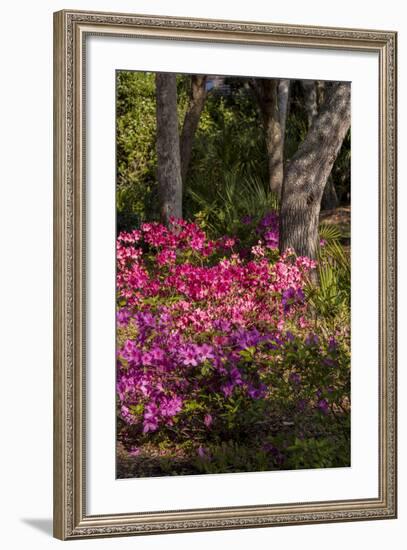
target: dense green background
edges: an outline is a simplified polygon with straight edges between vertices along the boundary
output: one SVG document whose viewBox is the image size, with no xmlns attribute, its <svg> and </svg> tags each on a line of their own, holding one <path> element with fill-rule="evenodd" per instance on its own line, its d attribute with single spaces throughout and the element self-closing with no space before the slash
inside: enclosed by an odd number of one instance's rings
<svg viewBox="0 0 407 550">
<path fill-rule="evenodd" d="M 260 113 L 254 96 L 246 79 L 229 77 L 222 88 L 209 91 L 194 140 L 192 157 L 184 190 L 183 210 L 185 218 L 194 218 L 215 236 L 235 232 L 237 219 L 246 214 L 261 214 L 275 204 L 275 198 L 269 194 L 266 148 Z M 158 219 L 155 136 L 156 132 L 155 105 L 155 73 L 119 71 L 117 75 L 117 198 L 118 230 L 139 226 L 140 221 Z M 294 153 L 307 133 L 307 120 L 300 81 L 292 81 L 285 142 L 285 157 L 287 162 Z M 348 135 L 333 168 L 332 176 L 341 205 L 350 201 L 350 135 Z M 188 103 L 189 75 L 177 75 L 178 111 L 181 132 L 183 120 Z"/>
</svg>

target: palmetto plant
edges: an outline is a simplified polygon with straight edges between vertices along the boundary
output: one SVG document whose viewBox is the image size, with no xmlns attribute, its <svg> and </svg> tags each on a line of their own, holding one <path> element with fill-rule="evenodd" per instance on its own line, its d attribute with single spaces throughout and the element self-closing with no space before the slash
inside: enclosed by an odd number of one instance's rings
<svg viewBox="0 0 407 550">
<path fill-rule="evenodd" d="M 350 260 L 349 255 L 345 249 L 340 243 L 342 235 L 340 230 L 336 225 L 321 224 L 320 229 L 321 245 L 319 250 L 317 271 L 318 275 L 318 284 L 308 284 L 306 292 L 310 305 L 314 308 L 317 315 L 332 319 L 337 317 L 338 315 L 348 317 L 350 305 L 350 281 L 351 277 Z"/>
<path fill-rule="evenodd" d="M 340 240 L 342 236 L 340 229 L 336 224 L 321 223 L 319 226 L 319 235 L 321 240 L 327 241 L 327 243 L 336 242 Z"/>
<path fill-rule="evenodd" d="M 191 185 L 187 192 L 191 201 L 195 218 L 214 236 L 238 234 L 242 221 L 246 217 L 250 217 L 254 224 L 268 212 L 278 209 L 278 197 L 268 189 L 268 185 L 259 177 L 255 175 L 242 175 L 238 169 L 227 171 L 223 176 L 223 185 L 210 192 L 206 189 L 202 190 L 198 185 Z"/>
</svg>

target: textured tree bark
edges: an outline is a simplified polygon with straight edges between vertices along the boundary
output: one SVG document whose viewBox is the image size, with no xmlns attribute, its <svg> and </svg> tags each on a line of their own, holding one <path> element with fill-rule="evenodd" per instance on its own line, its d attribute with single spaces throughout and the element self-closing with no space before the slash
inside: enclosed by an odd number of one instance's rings
<svg viewBox="0 0 407 550">
<path fill-rule="evenodd" d="M 310 128 L 319 110 L 319 106 L 324 103 L 326 88 L 325 82 L 321 81 L 303 81 L 302 85 L 303 87 L 305 102 L 305 107 L 308 119 L 308 128 Z M 321 210 L 334 209 L 338 204 L 338 200 L 331 173 L 327 180 L 324 190 L 321 203 Z"/>
<path fill-rule="evenodd" d="M 269 172 L 269 186 L 272 191 L 280 195 L 283 179 L 283 147 L 284 143 L 279 111 L 278 96 L 278 81 L 269 79 L 252 79 L 252 86 L 258 101 L 262 117 L 267 151 Z"/>
<path fill-rule="evenodd" d="M 350 83 L 333 83 L 326 92 L 326 99 L 301 145 L 289 164 L 284 178 L 280 208 L 280 251 L 284 252 L 288 248 L 293 248 L 297 254 L 315 258 L 317 253 L 318 245 L 318 231 L 319 215 L 322 196 L 328 177 L 346 134 L 350 126 Z"/>
<path fill-rule="evenodd" d="M 331 173 L 327 181 L 324 191 L 321 203 L 321 209 L 324 210 L 333 209 L 337 207 L 339 203 L 339 201 Z M 317 96 L 317 100 L 318 106 L 322 105 L 325 99 L 326 83 L 323 81 L 316 81 Z"/>
<path fill-rule="evenodd" d="M 288 115 L 289 108 L 290 88 L 290 79 L 280 79 L 278 86 L 278 105 L 280 122 L 281 126 L 282 142 L 283 155 L 284 153 L 285 134 L 286 128 L 286 123 Z"/>
<path fill-rule="evenodd" d="M 304 95 L 304 103 L 307 115 L 308 121 L 308 128 L 310 128 L 318 112 L 318 104 L 317 85 L 316 81 L 308 80 L 310 81 L 304 80 L 302 84 Z"/>
<path fill-rule="evenodd" d="M 165 225 L 169 223 L 170 217 L 182 218 L 182 186 L 180 152 L 180 143 L 178 126 L 176 74 L 156 73 L 156 108 L 157 130 L 156 146 L 157 150 L 157 168 L 158 190 L 161 218 Z"/>
<path fill-rule="evenodd" d="M 200 117 L 204 106 L 207 95 L 206 86 L 207 76 L 197 75 L 191 75 L 191 84 L 189 104 L 184 120 L 181 136 L 180 146 L 181 164 L 181 170 L 182 180 L 185 186 L 185 184 L 191 157 L 194 137 L 199 124 Z"/>
<path fill-rule="evenodd" d="M 319 107 L 323 104 L 325 100 L 326 83 L 327 82 L 318 80 L 317 82 L 316 80 L 317 98 L 317 103 Z"/>
</svg>

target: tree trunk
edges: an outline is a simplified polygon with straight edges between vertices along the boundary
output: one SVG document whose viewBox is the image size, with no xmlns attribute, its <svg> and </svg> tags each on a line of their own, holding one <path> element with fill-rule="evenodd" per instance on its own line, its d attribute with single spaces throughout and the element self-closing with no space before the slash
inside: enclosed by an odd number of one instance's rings
<svg viewBox="0 0 407 550">
<path fill-rule="evenodd" d="M 301 145 L 289 164 L 284 178 L 280 208 L 280 251 L 284 252 L 288 248 L 292 248 L 299 255 L 315 258 L 318 250 L 318 233 L 319 215 L 322 196 L 327 180 L 346 134 L 350 126 L 350 83 L 334 83 L 326 93 L 326 99 Z"/>
<path fill-rule="evenodd" d="M 305 107 L 308 119 L 308 129 L 309 129 L 318 113 L 320 107 L 324 102 L 326 89 L 325 88 L 325 82 L 321 81 L 302 81 L 305 103 Z M 338 200 L 331 173 L 327 180 L 324 190 L 321 203 L 321 210 L 334 209 L 338 204 Z"/>
<path fill-rule="evenodd" d="M 316 82 L 317 98 L 317 102 L 319 108 L 325 101 L 326 81 L 317 80 Z"/>
<path fill-rule="evenodd" d="M 176 74 L 156 73 L 156 104 L 157 136 L 156 140 L 157 154 L 157 167 L 158 189 L 161 219 L 167 225 L 171 217 L 182 218 L 182 185 L 180 155 L 180 145 L 178 125 Z"/>
<path fill-rule="evenodd" d="M 262 117 L 267 151 L 269 174 L 269 186 L 272 191 L 280 195 L 283 179 L 283 135 L 279 113 L 278 94 L 278 81 L 270 79 L 259 79 L 252 79 L 252 86 L 258 101 Z"/>
<path fill-rule="evenodd" d="M 207 76 L 197 75 L 191 75 L 191 84 L 189 104 L 184 120 L 181 136 L 180 146 L 181 164 L 181 170 L 182 180 L 185 186 L 187 174 L 192 152 L 194 136 L 198 127 L 200 118 L 205 102 L 207 95 L 206 86 Z"/>
<path fill-rule="evenodd" d="M 278 88 L 278 105 L 280 122 L 281 126 L 282 141 L 282 145 L 283 157 L 284 155 L 284 148 L 286 127 L 286 123 L 288 116 L 289 107 L 290 89 L 290 79 L 283 79 L 279 81 Z"/>
<path fill-rule="evenodd" d="M 279 113 L 281 128 L 281 133 L 282 137 L 281 146 L 283 169 L 281 180 L 280 189 L 278 192 L 278 198 L 281 198 L 282 187 L 283 183 L 285 166 L 285 142 L 286 128 L 290 105 L 291 83 L 290 79 L 280 79 L 278 87 L 278 103 Z"/>
<path fill-rule="evenodd" d="M 302 81 L 302 85 L 304 94 L 304 103 L 307 115 L 308 121 L 308 128 L 310 128 L 314 120 L 318 113 L 318 106 L 317 85 L 316 81 L 308 80 L 310 81 Z"/>
<path fill-rule="evenodd" d="M 321 203 L 321 210 L 328 210 L 336 208 L 338 206 L 339 202 L 333 178 L 331 173 L 327 181 L 324 191 Z M 317 96 L 317 100 L 318 106 L 322 105 L 325 99 L 326 84 L 325 81 L 316 81 Z"/>
</svg>

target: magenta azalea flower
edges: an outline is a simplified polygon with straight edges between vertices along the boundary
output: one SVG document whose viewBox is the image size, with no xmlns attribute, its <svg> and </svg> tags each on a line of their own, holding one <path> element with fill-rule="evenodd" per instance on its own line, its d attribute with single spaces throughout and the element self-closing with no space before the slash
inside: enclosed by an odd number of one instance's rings
<svg viewBox="0 0 407 550">
<path fill-rule="evenodd" d="M 183 365 L 188 366 L 196 366 L 198 365 L 196 349 L 195 351 L 193 348 L 188 348 L 180 352 L 181 361 Z"/>
<path fill-rule="evenodd" d="M 213 421 L 213 419 L 211 415 L 210 414 L 206 414 L 204 418 L 204 423 L 207 428 L 209 428 L 211 425 Z"/>
<path fill-rule="evenodd" d="M 329 404 L 327 400 L 325 399 L 320 399 L 317 404 L 317 406 L 318 410 L 322 412 L 324 415 L 328 414 L 329 408 Z"/>
<path fill-rule="evenodd" d="M 201 446 L 199 446 L 197 452 L 198 456 L 202 459 L 209 459 L 209 455 L 207 449 Z"/>
</svg>

